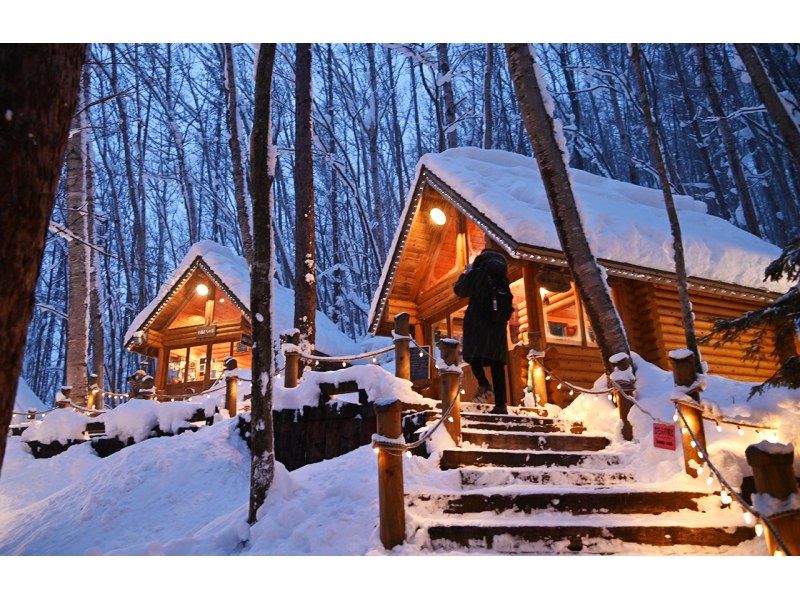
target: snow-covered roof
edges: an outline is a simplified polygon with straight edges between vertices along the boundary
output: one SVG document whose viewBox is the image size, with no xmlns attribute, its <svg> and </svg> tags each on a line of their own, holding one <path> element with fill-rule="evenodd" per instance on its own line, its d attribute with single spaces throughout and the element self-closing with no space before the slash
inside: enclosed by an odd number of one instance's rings
<svg viewBox="0 0 800 598">
<path fill-rule="evenodd" d="M 510 152 L 469 147 L 461 147 L 423 155 L 417 164 L 415 179 L 418 183 L 423 173 L 429 173 L 446 185 L 449 190 L 440 190 L 463 211 L 464 207 L 507 238 L 513 251 L 524 248 L 562 251 L 537 163 L 534 158 Z M 607 178 L 570 167 L 573 188 L 590 245 L 596 257 L 611 262 L 674 274 L 672 237 L 661 191 Z M 704 203 L 687 196 L 674 195 L 681 226 L 687 271 L 690 277 L 772 292 L 784 292 L 788 286 L 783 282 L 764 282 L 764 269 L 781 253 L 778 247 L 720 218 L 708 214 Z M 418 184 L 409 190 L 406 203 L 373 300 L 369 318 L 374 330 L 381 300 L 385 301 L 385 292 L 392 264 L 410 215 L 409 209 L 417 198 Z M 459 197 L 455 198 L 446 195 L 451 189 Z"/>
<path fill-rule="evenodd" d="M 451 149 L 438 154 L 426 154 L 419 161 L 475 208 L 481 212 L 518 243 L 555 250 L 561 249 L 545 191 L 535 159 L 510 152 L 467 147 Z M 573 188 L 590 245 L 598 258 L 674 273 L 672 237 L 661 191 L 603 177 L 571 168 Z M 782 291 L 785 285 L 763 282 L 765 267 L 781 253 L 778 247 L 720 218 L 708 214 L 704 203 L 687 196 L 675 195 L 674 199 L 680 219 L 688 276 L 754 288 Z"/>
<path fill-rule="evenodd" d="M 18 380 L 18 384 L 15 398 L 13 412 L 25 413 L 30 409 L 34 409 L 38 411 L 42 411 L 46 408 L 44 404 L 32 390 L 24 378 L 20 377 Z"/>
<path fill-rule="evenodd" d="M 226 247 L 210 240 L 204 240 L 196 243 L 190 247 L 186 255 L 159 290 L 155 297 L 134 319 L 125 334 L 124 345 L 128 345 L 136 332 L 145 328 L 149 319 L 153 315 L 175 286 L 194 265 L 200 267 L 218 283 L 222 284 L 233 300 L 246 310 L 245 314 L 249 320 L 250 284 L 249 268 L 245 259 Z M 341 354 L 358 353 L 360 350 L 357 344 L 340 330 L 324 313 L 317 311 L 316 320 L 316 349 L 327 354 Z M 293 291 L 282 286 L 275 281 L 273 285 L 273 329 L 276 333 L 276 340 L 280 331 L 293 328 L 294 300 Z"/>
</svg>

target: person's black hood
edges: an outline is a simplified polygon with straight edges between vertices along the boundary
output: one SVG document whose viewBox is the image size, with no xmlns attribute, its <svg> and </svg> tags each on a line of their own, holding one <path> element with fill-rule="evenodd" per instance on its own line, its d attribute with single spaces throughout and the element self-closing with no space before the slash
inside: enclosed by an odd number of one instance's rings
<svg viewBox="0 0 800 598">
<path fill-rule="evenodd" d="M 496 250 L 492 249 L 484 249 L 474 261 L 474 267 L 483 269 L 485 271 L 496 280 L 501 280 L 507 278 L 508 272 L 507 262 L 503 254 Z"/>
</svg>

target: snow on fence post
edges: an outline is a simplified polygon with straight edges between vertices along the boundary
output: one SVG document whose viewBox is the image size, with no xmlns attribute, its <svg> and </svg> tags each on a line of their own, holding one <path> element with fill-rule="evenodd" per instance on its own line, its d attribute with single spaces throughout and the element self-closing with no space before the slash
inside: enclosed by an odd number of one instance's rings
<svg viewBox="0 0 800 598">
<path fill-rule="evenodd" d="M 450 414 L 444 422 L 444 426 L 457 446 L 461 445 L 460 401 L 459 382 L 461 372 L 458 366 L 458 340 L 443 337 L 437 344 L 441 357 L 440 361 L 437 365 L 440 384 L 439 391 L 439 397 L 441 401 L 441 410 L 443 414 L 450 410 Z M 451 410 L 450 405 L 455 403 Z"/>
<path fill-rule="evenodd" d="M 395 348 L 395 375 L 399 378 L 410 380 L 411 376 L 410 345 L 410 340 L 409 313 L 402 312 L 395 315 L 395 324 L 393 336 L 393 340 Z"/>
<path fill-rule="evenodd" d="M 752 467 L 756 492 L 753 496 L 753 504 L 761 514 L 768 517 L 792 555 L 800 555 L 800 518 L 798 485 L 793 468 L 794 446 L 765 441 L 748 446 L 745 453 L 748 464 Z M 774 554 L 779 548 L 768 527 L 765 526 L 764 533 L 770 554 Z"/>
<path fill-rule="evenodd" d="M 236 417 L 238 410 L 238 387 L 239 377 L 234 373 L 238 367 L 238 361 L 230 355 L 224 359 L 224 365 L 226 372 L 226 383 L 225 406 L 228 413 L 231 418 Z"/>
<path fill-rule="evenodd" d="M 382 544 L 388 550 L 405 541 L 405 511 L 403 473 L 403 455 L 400 450 L 393 452 L 376 446 L 378 462 L 379 510 L 379 530 Z M 384 440 L 391 439 L 403 440 L 401 420 L 401 402 L 395 398 L 379 399 L 373 402 L 376 415 L 377 436 Z"/>
<path fill-rule="evenodd" d="M 681 402 L 676 404 L 678 410 L 699 442 L 694 446 L 691 433 L 684 432 L 682 427 L 681 439 L 683 450 L 685 470 L 691 477 L 699 477 L 696 469 L 703 461 L 699 454 L 706 455 L 706 443 L 699 390 L 694 386 L 697 381 L 697 372 L 694 353 L 686 348 L 668 352 L 673 374 L 674 382 L 680 391 L 693 389 L 684 393 L 692 399 L 696 406 Z"/>
<path fill-rule="evenodd" d="M 635 380 L 631 366 L 630 356 L 625 353 L 618 353 L 610 357 L 610 362 L 614 368 L 610 376 L 615 383 L 622 389 L 626 395 L 633 397 L 635 390 Z M 633 405 L 622 393 L 615 389 L 614 394 L 616 398 L 620 418 L 623 423 L 622 430 L 622 435 L 624 440 L 629 441 L 633 440 L 633 429 L 631 424 L 628 419 L 628 415 Z"/>
<path fill-rule="evenodd" d="M 299 375 L 300 352 L 299 348 L 300 334 L 297 330 L 290 331 L 281 335 L 281 340 L 284 345 L 285 372 L 284 381 L 284 387 L 289 388 L 293 388 L 298 385 Z"/>
</svg>

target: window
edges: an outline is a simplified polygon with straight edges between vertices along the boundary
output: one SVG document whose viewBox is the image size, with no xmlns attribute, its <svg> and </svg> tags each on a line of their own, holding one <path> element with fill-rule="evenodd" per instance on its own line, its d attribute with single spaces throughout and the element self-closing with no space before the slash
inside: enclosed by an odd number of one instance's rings
<svg viewBox="0 0 800 598">
<path fill-rule="evenodd" d="M 210 358 L 211 362 L 210 369 L 210 379 L 215 380 L 219 379 L 224 369 L 224 359 L 232 354 L 231 341 L 218 343 L 212 345 Z"/>
<path fill-rule="evenodd" d="M 187 348 L 170 350 L 168 360 L 167 384 L 184 383 L 185 365 L 186 367 Z"/>
<path fill-rule="evenodd" d="M 207 345 L 195 346 L 189 348 L 189 353 L 185 381 L 189 382 L 205 380 L 205 376 L 207 368 Z"/>
<path fill-rule="evenodd" d="M 570 288 L 563 292 L 551 291 L 545 287 L 540 287 L 546 328 L 545 332 L 547 341 L 557 343 L 596 346 L 596 340 L 575 288 L 574 283 L 570 283 Z"/>
</svg>

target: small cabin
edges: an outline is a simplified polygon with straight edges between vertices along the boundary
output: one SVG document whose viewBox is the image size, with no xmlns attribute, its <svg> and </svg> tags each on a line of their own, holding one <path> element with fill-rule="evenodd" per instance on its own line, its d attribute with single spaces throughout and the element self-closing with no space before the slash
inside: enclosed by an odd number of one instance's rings
<svg viewBox="0 0 800 598">
<path fill-rule="evenodd" d="M 396 313 L 410 313 L 411 332 L 417 344 L 430 346 L 443 336 L 461 340 L 463 319 L 468 300 L 455 296 L 452 286 L 464 269 L 486 246 L 498 249 L 506 254 L 515 310 L 508 327 L 510 404 L 522 399 L 528 376 L 527 352 L 532 348 L 546 351 L 546 367 L 570 382 L 588 388 L 605 371 L 599 349 L 562 252 L 535 159 L 503 151 L 472 148 L 456 148 L 422 157 L 370 309 L 370 331 L 376 335 L 390 335 Z M 570 168 L 587 236 L 598 261 L 605 269 L 613 299 L 625 325 L 631 349 L 649 361 L 668 370 L 668 351 L 685 346 L 675 279 L 671 234 L 661 191 L 609 179 Z M 763 282 L 764 267 L 781 253 L 777 247 L 719 218 L 707 214 L 705 204 L 683 195 L 674 198 L 681 222 L 691 296 L 698 335 L 708 332 L 714 319 L 737 316 L 773 300 L 784 290 L 779 283 Z M 776 370 L 776 361 L 766 353 L 759 362 L 744 361 L 744 343 L 700 348 L 710 373 L 748 381 L 763 381 Z M 552 402 L 565 405 L 571 399 L 551 381 L 548 393 Z M 475 378 L 466 375 L 467 396 L 471 396 Z M 436 376 L 432 363 L 427 376 Z"/>
</svg>

